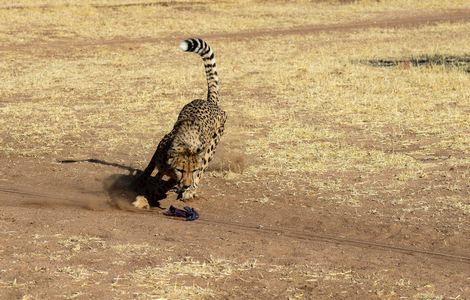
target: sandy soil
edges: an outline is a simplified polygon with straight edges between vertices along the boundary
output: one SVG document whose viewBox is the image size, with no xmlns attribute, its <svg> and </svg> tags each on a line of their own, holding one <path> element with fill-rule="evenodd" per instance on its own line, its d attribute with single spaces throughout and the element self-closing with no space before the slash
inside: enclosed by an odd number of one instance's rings
<svg viewBox="0 0 470 300">
<path fill-rule="evenodd" d="M 286 194 L 279 185 L 274 187 L 264 182 L 246 182 L 236 185 L 222 177 L 206 177 L 199 198 L 188 203 L 200 212 L 201 218 L 193 223 L 162 216 L 162 211 L 171 204 L 182 206 L 173 194 L 161 202 L 161 207 L 145 211 L 134 210 L 129 203 L 134 200 L 135 194 L 127 187 L 134 177 L 124 168 L 87 162 L 64 164 L 56 162 L 51 154 L 50 160 L 37 160 L 30 158 L 0 157 L 3 168 L 0 180 L 0 299 L 50 299 L 54 298 L 105 299 L 157 298 L 155 290 L 162 289 L 163 297 L 200 298 L 260 299 L 287 298 L 297 295 L 306 299 L 347 299 L 416 297 L 426 299 L 445 295 L 461 299 L 470 299 L 470 248 L 468 216 L 455 211 L 447 211 L 434 220 L 432 212 L 420 211 L 411 216 L 425 220 L 420 224 L 401 222 L 388 218 L 386 211 L 396 204 L 387 201 L 347 210 L 332 202 L 319 201 L 313 194 Z M 422 25 L 432 22 L 470 21 L 470 11 L 452 11 L 428 15 L 390 16 L 366 22 L 288 29 L 276 32 L 262 31 L 210 35 L 210 39 L 237 38 L 281 34 L 310 34 L 340 30 L 358 30 L 376 27 L 385 28 Z M 148 43 L 159 42 L 162 38 L 144 40 L 97 41 L 53 44 L 55 46 L 92 48 L 97 44 Z M 245 155 L 227 150 L 230 146 L 228 138 L 214 163 L 231 162 L 243 169 Z M 453 178 L 424 178 L 420 184 L 402 192 L 427 193 L 425 186 Z M 269 195 L 274 201 L 268 203 L 244 202 L 245 198 L 255 192 Z M 106 153 L 109 163 L 126 160 L 125 156 Z M 356 181 L 361 179 L 360 174 L 343 174 L 343 180 Z M 386 213 L 364 217 L 365 212 L 376 209 Z M 160 266 L 167 261 L 166 269 L 148 269 L 152 266 Z M 95 153 L 95 159 L 102 159 L 105 153 Z M 210 260 L 214 257 L 224 257 L 226 261 Z M 205 287 L 217 293 L 206 292 Z M 457 174 L 463 170 L 453 170 Z"/>
</svg>

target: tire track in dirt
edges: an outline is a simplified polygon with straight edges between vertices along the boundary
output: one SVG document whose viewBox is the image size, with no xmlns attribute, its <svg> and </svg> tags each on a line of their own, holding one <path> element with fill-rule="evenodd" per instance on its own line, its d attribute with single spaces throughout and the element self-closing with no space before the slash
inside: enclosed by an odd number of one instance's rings
<svg viewBox="0 0 470 300">
<path fill-rule="evenodd" d="M 410 28 L 425 25 L 447 22 L 470 22 L 470 9 L 460 9 L 458 10 L 450 10 L 438 12 L 414 12 L 406 16 L 399 16 L 392 14 L 383 18 L 332 24 L 323 24 L 303 26 L 291 28 L 261 29 L 246 31 L 199 34 L 189 34 L 175 33 L 170 36 L 160 37 L 130 38 L 125 38 L 104 40 L 74 41 L 66 40 L 47 42 L 42 42 L 23 44 L 13 44 L 0 46 L 0 51 L 17 51 L 22 49 L 29 50 L 41 48 L 52 49 L 56 50 L 60 49 L 64 50 L 72 48 L 94 47 L 101 46 L 123 46 L 158 43 L 173 41 L 189 36 L 202 36 L 207 39 L 225 39 L 238 40 L 255 38 L 260 37 L 267 37 L 293 35 L 309 35 L 317 33 L 332 32 L 343 32 L 365 30 L 375 28 Z"/>
<path fill-rule="evenodd" d="M 261 227 L 258 225 L 244 223 L 242 224 L 232 222 L 222 221 L 211 219 L 201 218 L 201 221 L 213 226 L 215 224 L 233 228 L 243 231 L 261 232 L 261 233 L 273 235 L 282 235 L 293 239 L 334 244 L 342 246 L 351 246 L 366 249 L 371 249 L 385 251 L 390 251 L 396 253 L 410 255 L 420 255 L 470 264 L 470 257 L 448 253 L 430 251 L 384 244 L 371 241 L 352 239 L 328 235 L 311 234 L 283 228 L 270 226 L 271 227 Z"/>
<path fill-rule="evenodd" d="M 208 226 L 221 226 L 242 232 L 254 232 L 267 235 L 281 235 L 296 240 L 334 244 L 340 246 L 351 246 L 364 249 L 372 249 L 382 251 L 389 251 L 397 254 L 410 255 L 419 255 L 439 259 L 470 264 L 470 257 L 451 253 L 437 252 L 425 250 L 378 243 L 371 241 L 346 238 L 328 235 L 313 234 L 300 231 L 289 228 L 284 228 L 276 226 L 270 226 L 264 227 L 256 224 L 231 222 L 223 220 L 219 220 L 213 216 L 209 215 L 200 218 L 197 222 Z M 54 202 L 53 205 L 58 206 L 72 206 L 87 209 L 92 209 L 86 204 L 81 205 L 79 201 L 75 201 L 71 198 L 58 197 L 54 195 L 29 192 L 22 191 L 15 189 L 0 187 L 0 194 L 15 195 L 21 197 L 22 203 L 16 203 L 15 206 L 28 205 L 48 206 L 37 202 L 38 199 L 53 199 L 63 201 L 61 202 Z M 162 215 L 159 210 L 143 211 L 135 210 L 134 213 L 152 214 L 162 219 L 168 219 L 168 217 Z"/>
</svg>

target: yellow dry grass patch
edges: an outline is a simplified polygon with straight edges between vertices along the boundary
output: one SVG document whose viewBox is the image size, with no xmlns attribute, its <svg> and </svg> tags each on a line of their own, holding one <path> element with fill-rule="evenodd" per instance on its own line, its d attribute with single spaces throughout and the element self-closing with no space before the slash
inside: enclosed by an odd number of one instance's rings
<svg viewBox="0 0 470 300">
<path fill-rule="evenodd" d="M 184 276 L 188 275 L 194 277 L 218 279 L 232 275 L 235 272 L 239 272 L 249 270 L 256 267 L 256 261 L 248 261 L 240 264 L 229 260 L 218 258 L 211 258 L 206 261 L 199 261 L 189 257 L 187 257 L 180 261 L 176 261 L 170 260 L 160 267 L 150 267 L 134 272 L 134 278 L 144 278 L 147 273 L 156 278 L 166 279 L 172 276 Z"/>
<path fill-rule="evenodd" d="M 140 299 L 153 299 L 157 298 L 166 299 L 182 299 L 215 296 L 216 292 L 210 287 L 210 282 L 231 276 L 232 274 L 250 270 L 256 267 L 256 261 L 249 261 L 240 264 L 226 259 L 212 258 L 206 261 L 200 261 L 187 257 L 180 261 L 169 260 L 160 266 L 152 266 L 137 270 L 121 278 L 116 278 L 113 286 L 117 289 L 128 288 L 132 287 L 138 290 L 132 293 Z M 201 286 L 194 283 L 193 280 L 202 279 L 206 281 L 208 286 Z"/>
<path fill-rule="evenodd" d="M 273 265 L 268 268 L 267 273 L 275 273 L 279 275 L 279 280 L 284 281 L 293 281 L 295 277 L 297 280 L 299 276 L 303 278 L 306 282 L 327 281 L 332 281 L 348 279 L 352 279 L 354 275 L 351 270 L 339 270 L 327 269 L 323 266 L 319 265 L 299 265 L 291 266 L 277 265 Z"/>
<path fill-rule="evenodd" d="M 303 282 L 310 285 L 314 282 L 318 282 L 321 286 L 331 282 L 344 282 L 357 283 L 358 276 L 351 270 L 331 269 L 321 265 L 309 265 L 294 265 L 290 266 L 278 265 L 272 265 L 267 268 L 267 272 L 275 275 L 278 281 L 291 283 L 287 291 L 288 299 L 304 299 L 309 297 L 308 293 L 301 287 L 292 283 L 299 282 Z"/>
<path fill-rule="evenodd" d="M 116 252 L 121 255 L 132 257 L 136 257 L 145 256 L 149 254 L 154 251 L 157 251 L 158 249 L 146 243 L 141 243 L 143 244 L 123 244 L 113 245 L 109 247 Z"/>
<path fill-rule="evenodd" d="M 379 150 L 365 149 L 352 145 L 342 144 L 337 133 L 312 126 L 302 123 L 291 125 L 287 127 L 281 126 L 273 127 L 266 138 L 266 144 L 258 141 L 248 141 L 248 154 L 261 154 L 257 157 L 266 162 L 260 165 L 253 165 L 249 170 L 253 172 L 280 172 L 284 174 L 303 172 L 320 172 L 354 170 L 366 172 L 379 171 L 400 166 L 406 166 L 410 168 L 418 169 L 419 165 L 411 157 L 396 153 L 387 154 Z"/>
<path fill-rule="evenodd" d="M 59 267 L 56 272 L 56 274 L 60 276 L 64 275 L 68 276 L 74 281 L 82 281 L 86 280 L 90 277 L 92 276 L 93 272 L 81 266 L 67 266 L 63 267 Z"/>
<path fill-rule="evenodd" d="M 94 252 L 98 251 L 105 248 L 105 242 L 101 238 L 97 237 L 90 236 L 84 235 L 77 236 L 72 236 L 65 239 L 59 239 L 58 244 L 74 252 L 79 252 L 83 250 L 86 250 Z"/>
</svg>

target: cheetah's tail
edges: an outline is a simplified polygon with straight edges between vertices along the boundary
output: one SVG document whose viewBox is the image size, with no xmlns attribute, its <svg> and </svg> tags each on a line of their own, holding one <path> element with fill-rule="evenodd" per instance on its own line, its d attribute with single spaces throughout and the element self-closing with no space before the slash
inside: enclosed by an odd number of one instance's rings
<svg viewBox="0 0 470 300">
<path fill-rule="evenodd" d="M 179 47 L 184 51 L 189 52 L 193 52 L 199 54 L 203 59 L 208 87 L 208 93 L 207 100 L 212 101 L 218 104 L 219 102 L 219 82 L 214 53 L 211 47 L 203 40 L 199 38 L 192 38 L 181 41 Z"/>
</svg>

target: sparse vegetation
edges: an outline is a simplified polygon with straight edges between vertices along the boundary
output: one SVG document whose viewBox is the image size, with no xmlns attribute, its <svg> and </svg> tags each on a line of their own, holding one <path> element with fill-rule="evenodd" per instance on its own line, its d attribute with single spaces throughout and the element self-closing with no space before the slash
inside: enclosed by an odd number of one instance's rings
<svg viewBox="0 0 470 300">
<path fill-rule="evenodd" d="M 470 228 L 470 126 L 469 19 L 398 27 L 359 27 L 361 21 L 432 16 L 442 12 L 470 11 L 468 0 L 445 1 L 431 0 L 281 2 L 246 1 L 242 6 L 231 2 L 190 1 L 137 2 L 114 0 L 98 1 L 24 0 L 0 4 L 0 160 L 5 167 L 0 172 L 0 187 L 33 182 L 59 197 L 71 194 L 78 203 L 90 193 L 104 199 L 101 182 L 111 167 L 80 165 L 77 169 L 59 167 L 55 161 L 68 158 L 108 160 L 136 167 L 144 166 L 162 135 L 172 126 L 178 111 L 188 100 L 206 96 L 203 72 L 194 57 L 177 52 L 178 38 L 190 35 L 206 36 L 216 51 L 221 81 L 222 106 L 229 116 L 221 151 L 204 182 L 203 201 L 194 203 L 204 208 L 199 225 L 162 224 L 151 209 L 146 215 L 115 210 L 98 215 L 87 202 L 84 212 L 76 207 L 63 218 L 58 208 L 45 209 L 25 215 L 39 218 L 34 225 L 0 211 L 0 298 L 44 299 L 46 294 L 65 298 L 212 299 L 284 296 L 291 299 L 368 297 L 372 298 L 463 299 L 470 297 L 468 269 L 455 265 L 449 270 L 439 265 L 428 271 L 429 261 L 416 255 L 404 261 L 416 269 L 406 269 L 385 250 L 372 258 L 361 252 L 353 258 L 347 257 L 354 247 L 344 248 L 307 245 L 300 240 L 287 240 L 282 231 L 267 237 L 264 233 L 239 233 L 242 224 L 253 224 L 364 239 L 468 256 Z M 305 28 L 305 34 L 267 34 L 271 31 Z M 341 24 L 345 27 L 311 31 L 312 26 Z M 46 186 L 58 180 L 70 190 L 55 190 Z M 49 203 L 48 194 L 42 193 L 31 204 Z M 11 207 L 16 208 L 31 195 L 14 198 Z M 355 30 L 346 29 L 351 22 L 357 25 Z M 0 191 L 0 197 L 14 197 Z M 87 225 L 92 218 L 97 225 Z"/>
</svg>

